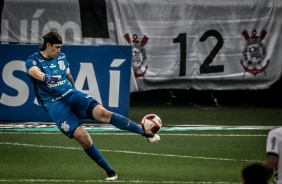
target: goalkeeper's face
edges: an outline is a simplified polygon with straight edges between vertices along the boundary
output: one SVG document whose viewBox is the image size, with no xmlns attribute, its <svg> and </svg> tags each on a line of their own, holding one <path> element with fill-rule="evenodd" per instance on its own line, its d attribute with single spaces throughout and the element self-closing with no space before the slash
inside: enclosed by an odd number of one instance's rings
<svg viewBox="0 0 282 184">
<path fill-rule="evenodd" d="M 61 51 L 62 44 L 51 44 L 47 43 L 46 52 L 46 53 L 50 59 L 52 59 L 56 58 Z"/>
</svg>

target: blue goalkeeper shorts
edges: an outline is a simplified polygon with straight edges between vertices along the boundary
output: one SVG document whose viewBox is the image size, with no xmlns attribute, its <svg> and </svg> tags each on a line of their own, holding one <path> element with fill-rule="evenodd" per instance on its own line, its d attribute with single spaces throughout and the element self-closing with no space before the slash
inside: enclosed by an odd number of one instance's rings
<svg viewBox="0 0 282 184">
<path fill-rule="evenodd" d="M 60 131 L 70 138 L 73 138 L 73 133 L 76 128 L 80 125 L 82 124 L 80 119 L 94 119 L 92 116 L 92 112 L 95 107 L 100 104 L 94 99 L 94 98 L 89 95 L 77 90 L 74 90 L 73 92 L 54 102 L 54 106 L 51 107 L 48 111 L 49 114 L 53 120 Z"/>
</svg>

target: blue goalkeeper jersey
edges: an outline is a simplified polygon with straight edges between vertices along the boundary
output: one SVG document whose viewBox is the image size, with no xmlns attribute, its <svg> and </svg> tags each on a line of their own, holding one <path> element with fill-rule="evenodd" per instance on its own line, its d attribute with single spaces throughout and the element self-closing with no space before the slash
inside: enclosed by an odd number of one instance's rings
<svg viewBox="0 0 282 184">
<path fill-rule="evenodd" d="M 44 58 L 39 52 L 36 52 L 27 58 L 26 62 L 26 66 L 27 72 L 32 66 L 37 66 L 43 73 L 48 74 L 57 74 L 62 76 L 56 84 L 47 84 L 44 82 L 37 80 L 30 76 L 32 84 L 34 88 L 37 99 L 40 105 L 46 110 L 48 110 L 54 103 L 56 101 L 70 93 L 74 90 L 74 88 L 70 82 L 66 77 L 66 75 L 70 72 L 69 68 L 69 64 L 67 61 L 66 56 L 64 53 L 60 53 L 56 58 L 52 59 L 49 60 Z"/>
</svg>

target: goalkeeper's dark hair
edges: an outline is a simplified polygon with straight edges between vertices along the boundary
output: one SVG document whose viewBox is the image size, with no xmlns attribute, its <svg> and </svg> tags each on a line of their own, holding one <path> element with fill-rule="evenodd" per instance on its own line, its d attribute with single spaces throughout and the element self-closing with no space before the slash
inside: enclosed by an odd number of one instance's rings
<svg viewBox="0 0 282 184">
<path fill-rule="evenodd" d="M 46 44 L 49 43 L 52 45 L 53 44 L 62 44 L 62 39 L 61 37 L 58 33 L 54 32 L 50 32 L 46 34 L 41 38 L 43 38 L 43 42 L 40 46 L 39 49 L 40 51 L 44 51 L 46 48 Z"/>
</svg>

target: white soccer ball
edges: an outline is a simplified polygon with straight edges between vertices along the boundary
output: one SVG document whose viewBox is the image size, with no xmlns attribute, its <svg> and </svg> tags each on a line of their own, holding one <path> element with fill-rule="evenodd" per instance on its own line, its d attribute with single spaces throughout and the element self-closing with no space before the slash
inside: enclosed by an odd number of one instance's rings
<svg viewBox="0 0 282 184">
<path fill-rule="evenodd" d="M 155 114 L 149 114 L 145 116 L 144 117 L 141 122 L 142 129 L 145 131 L 143 132 L 155 134 L 159 132 L 160 131 L 162 126 L 162 122 L 159 116 Z"/>
</svg>

